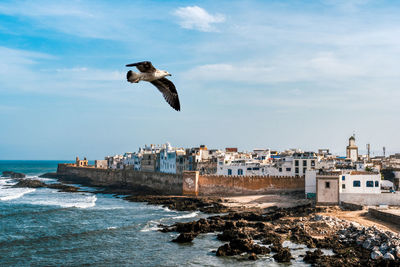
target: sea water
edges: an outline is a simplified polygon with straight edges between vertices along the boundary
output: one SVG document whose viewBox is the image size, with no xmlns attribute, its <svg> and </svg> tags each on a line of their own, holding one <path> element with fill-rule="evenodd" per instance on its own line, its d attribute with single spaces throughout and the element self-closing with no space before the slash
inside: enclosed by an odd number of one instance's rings
<svg viewBox="0 0 400 267">
<path fill-rule="evenodd" d="M 195 220 L 208 216 L 198 212 L 178 212 L 160 206 L 129 202 L 109 194 L 96 194 L 88 192 L 68 193 L 46 188 L 11 188 L 17 181 L 7 178 L 0 178 L 0 266 L 79 266 L 83 265 L 94 266 L 254 266 L 279 266 L 269 254 L 254 262 L 245 260 L 239 257 L 215 257 L 215 250 L 225 243 L 216 239 L 216 234 L 200 234 L 192 243 L 180 244 L 170 242 L 179 234 L 158 232 L 159 224 L 170 224 Z M 0 161 L 0 173 L 6 170 L 26 173 L 28 178 L 41 180 L 47 183 L 57 182 L 53 179 L 39 178 L 38 175 L 56 170 L 58 161 Z M 296 260 L 296 265 L 309 266 Z M 84 191 L 90 191 L 89 187 Z"/>
</svg>

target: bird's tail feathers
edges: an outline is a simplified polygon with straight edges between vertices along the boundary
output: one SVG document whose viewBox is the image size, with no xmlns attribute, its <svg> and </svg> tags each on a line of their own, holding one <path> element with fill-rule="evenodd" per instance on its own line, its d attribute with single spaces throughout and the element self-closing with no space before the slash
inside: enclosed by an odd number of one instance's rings
<svg viewBox="0 0 400 267">
<path fill-rule="evenodd" d="M 131 70 L 130 69 L 127 73 L 127 81 L 132 83 L 136 83 L 139 82 L 140 78 L 140 76 L 136 73 Z"/>
</svg>

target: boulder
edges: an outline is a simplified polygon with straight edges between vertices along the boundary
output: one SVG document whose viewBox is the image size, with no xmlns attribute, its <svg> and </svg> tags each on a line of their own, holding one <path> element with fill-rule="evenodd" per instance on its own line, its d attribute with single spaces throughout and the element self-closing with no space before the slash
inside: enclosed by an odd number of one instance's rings
<svg viewBox="0 0 400 267">
<path fill-rule="evenodd" d="M 286 248 L 282 248 L 272 257 L 278 262 L 290 262 L 290 261 L 292 257 L 291 253 L 289 248 L 285 247 Z"/>
<path fill-rule="evenodd" d="M 394 260 L 395 258 L 394 257 L 391 253 L 388 252 L 382 257 L 386 260 Z"/>
<path fill-rule="evenodd" d="M 64 192 L 77 192 L 79 188 L 74 186 L 73 186 L 57 183 L 53 184 L 46 184 L 45 186 L 52 189 L 57 189 Z"/>
<path fill-rule="evenodd" d="M 371 259 L 376 260 L 378 260 L 382 258 L 383 257 L 382 253 L 378 250 L 376 250 L 372 252 L 371 255 Z"/>
<path fill-rule="evenodd" d="M 46 184 L 38 180 L 28 179 L 23 179 L 25 180 L 21 180 L 16 184 L 12 187 L 18 188 L 22 188 L 26 187 L 31 188 L 37 188 L 46 187 Z"/>
<path fill-rule="evenodd" d="M 251 253 L 248 258 L 250 260 L 257 260 L 258 258 L 256 254 L 255 253 Z"/>
<path fill-rule="evenodd" d="M 198 234 L 199 233 L 190 232 L 188 233 L 181 233 L 177 238 L 172 240 L 172 242 L 183 243 L 185 243 L 193 241 L 193 240 Z"/>
<path fill-rule="evenodd" d="M 303 259 L 305 263 L 315 264 L 319 258 L 323 255 L 322 251 L 319 249 L 317 249 L 312 252 L 311 251 L 307 251 L 306 254 Z"/>
<path fill-rule="evenodd" d="M 16 178 L 25 178 L 26 176 L 25 174 L 21 173 L 19 173 L 11 171 L 3 171 L 2 175 L 3 177 Z"/>
</svg>

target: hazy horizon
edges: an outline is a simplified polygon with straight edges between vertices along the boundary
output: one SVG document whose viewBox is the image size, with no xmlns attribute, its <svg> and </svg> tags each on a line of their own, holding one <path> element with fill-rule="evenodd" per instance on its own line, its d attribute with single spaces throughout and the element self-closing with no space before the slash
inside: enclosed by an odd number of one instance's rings
<svg viewBox="0 0 400 267">
<path fill-rule="evenodd" d="M 145 144 L 161 144 L 167 142 L 179 147 L 193 147 L 204 144 L 211 148 L 237 147 L 241 150 L 268 148 L 275 150 L 298 148 L 309 152 L 326 147 L 336 154 L 344 155 L 349 136 L 355 133 L 360 152 L 365 153 L 365 147 L 368 142 L 375 155 L 382 155 L 382 147 L 386 146 L 386 156 L 400 151 L 399 97 L 400 43 L 400 3 L 362 0 L 279 1 L 135 1 L 41 1 L 1 1 L 0 6 L 0 148 L 0 160 L 53 159 L 72 160 L 77 156 L 100 160 L 104 156 L 136 151 Z M 169 71 L 178 90 L 182 111 L 177 112 L 170 108 L 158 91 L 149 83 L 130 84 L 126 82 L 126 64 L 144 60 L 152 61 L 155 67 Z"/>
</svg>

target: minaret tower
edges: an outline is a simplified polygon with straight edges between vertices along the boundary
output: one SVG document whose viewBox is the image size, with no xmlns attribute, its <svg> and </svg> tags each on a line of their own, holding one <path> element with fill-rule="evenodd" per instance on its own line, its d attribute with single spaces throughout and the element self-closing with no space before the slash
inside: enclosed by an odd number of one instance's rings
<svg viewBox="0 0 400 267">
<path fill-rule="evenodd" d="M 346 157 L 352 160 L 353 162 L 358 160 L 358 148 L 355 144 L 355 135 L 353 134 L 354 135 L 349 138 L 349 144 L 346 148 Z"/>
</svg>

